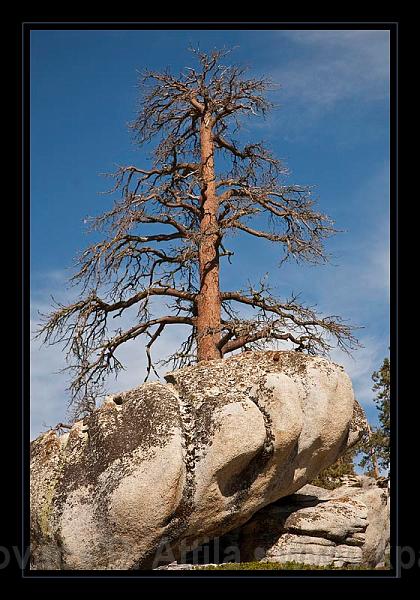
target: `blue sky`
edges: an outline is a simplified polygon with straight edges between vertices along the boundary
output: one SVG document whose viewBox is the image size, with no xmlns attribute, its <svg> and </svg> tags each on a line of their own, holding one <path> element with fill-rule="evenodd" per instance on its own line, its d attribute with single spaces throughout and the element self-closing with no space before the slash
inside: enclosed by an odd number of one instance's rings
<svg viewBox="0 0 420 600">
<path fill-rule="evenodd" d="M 329 266 L 305 267 L 290 263 L 278 269 L 278 256 L 271 245 L 238 237 L 231 241 L 235 254 L 233 266 L 223 269 L 222 287 L 231 289 L 259 279 L 266 272 L 280 295 L 301 291 L 303 301 L 318 305 L 319 312 L 339 315 L 360 326 L 359 338 L 364 346 L 350 358 L 336 351 L 331 358 L 345 366 L 353 381 L 355 392 L 373 423 L 377 417 L 372 401 L 370 373 L 380 365 L 389 347 L 389 32 L 380 30 L 236 31 L 41 31 L 31 31 L 31 319 L 34 328 L 40 311 L 48 310 L 51 295 L 64 302 L 72 301 L 75 292 L 65 288 L 75 255 L 91 242 L 83 224 L 84 217 L 102 212 L 110 206 L 111 198 L 100 193 L 109 188 L 109 182 L 99 174 L 114 171 L 117 164 L 144 164 L 144 151 L 132 144 L 126 125 L 135 115 L 138 72 L 146 68 L 159 70 L 169 66 L 174 73 L 191 64 L 192 58 L 186 48 L 191 44 L 208 51 L 215 47 L 235 47 L 230 59 L 249 66 L 251 74 L 268 76 L 281 85 L 273 98 L 279 106 L 265 121 L 248 122 L 242 134 L 248 140 L 264 140 L 290 169 L 289 183 L 313 185 L 321 210 L 331 216 L 343 232 L 333 237 L 326 246 L 333 256 Z M 66 364 L 60 347 L 42 347 L 35 341 L 31 347 L 31 392 L 32 436 L 66 417 L 66 376 L 54 374 Z M 110 390 L 125 389 L 143 381 L 145 362 L 141 342 L 122 351 L 127 368 L 116 381 L 110 381 Z M 183 331 L 173 329 L 157 348 L 157 359 L 176 345 Z"/>
</svg>

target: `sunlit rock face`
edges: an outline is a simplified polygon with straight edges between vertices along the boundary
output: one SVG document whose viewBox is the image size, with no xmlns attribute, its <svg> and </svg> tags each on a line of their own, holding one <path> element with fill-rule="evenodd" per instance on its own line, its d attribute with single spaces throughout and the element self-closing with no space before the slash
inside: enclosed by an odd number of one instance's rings
<svg viewBox="0 0 420 600">
<path fill-rule="evenodd" d="M 31 444 L 31 511 L 32 569 L 153 569 L 164 553 L 176 559 L 186 546 L 193 548 L 205 538 L 219 536 L 245 523 L 261 508 L 300 489 L 359 439 L 366 428 L 364 414 L 354 397 L 351 382 L 342 367 L 319 357 L 309 357 L 298 352 L 246 352 L 228 359 L 208 361 L 166 375 L 166 383 L 146 383 L 132 390 L 111 397 L 90 416 L 74 424 L 69 433 L 59 436 L 53 431 L 45 433 Z"/>
</svg>

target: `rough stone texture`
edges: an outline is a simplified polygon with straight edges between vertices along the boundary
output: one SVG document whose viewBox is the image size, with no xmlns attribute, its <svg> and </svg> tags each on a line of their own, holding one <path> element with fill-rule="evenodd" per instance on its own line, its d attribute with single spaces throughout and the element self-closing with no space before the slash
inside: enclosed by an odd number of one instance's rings
<svg viewBox="0 0 420 600">
<path fill-rule="evenodd" d="M 292 561 L 323 566 L 329 565 L 344 566 L 355 564 L 362 564 L 374 567 L 383 562 L 390 534 L 389 529 L 389 489 L 381 487 L 371 478 L 361 476 L 344 478 L 345 484 L 331 491 L 307 484 L 295 494 L 281 500 L 261 510 L 243 527 L 238 531 L 236 537 L 242 562 L 258 560 L 280 562 Z"/>
<path fill-rule="evenodd" d="M 31 486 L 32 569 L 150 569 L 169 545 L 174 557 L 179 556 L 181 545 L 198 546 L 203 539 L 221 535 L 245 523 L 259 509 L 298 490 L 330 464 L 362 435 L 366 422 L 354 397 L 350 380 L 341 367 L 318 357 L 308 357 L 298 352 L 246 352 L 228 359 L 209 361 L 171 373 L 166 378 L 168 384 L 150 383 L 108 398 L 91 416 L 75 424 L 69 433 L 61 436 L 50 430 L 32 443 Z"/>
</svg>

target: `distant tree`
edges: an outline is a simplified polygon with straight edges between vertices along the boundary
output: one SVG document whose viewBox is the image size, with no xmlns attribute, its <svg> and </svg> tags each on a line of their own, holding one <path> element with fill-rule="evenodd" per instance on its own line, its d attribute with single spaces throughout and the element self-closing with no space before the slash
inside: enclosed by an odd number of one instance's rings
<svg viewBox="0 0 420 600">
<path fill-rule="evenodd" d="M 355 467 L 354 460 L 358 446 L 350 448 L 330 466 L 322 470 L 318 475 L 310 484 L 329 489 L 333 489 L 341 485 L 340 478 L 347 475 L 350 476 L 355 475 Z"/>
<path fill-rule="evenodd" d="M 379 371 L 375 371 L 372 375 L 373 385 L 373 391 L 377 393 L 375 402 L 378 409 L 380 426 L 372 429 L 356 445 L 351 448 L 332 465 L 321 472 L 311 483 L 317 485 L 331 489 L 340 485 L 339 478 L 345 475 L 355 475 L 355 462 L 364 469 L 364 473 L 375 478 L 379 477 L 380 469 L 389 470 L 390 459 L 390 359 L 385 358 Z"/>
<path fill-rule="evenodd" d="M 179 324 L 191 327 L 191 333 L 176 352 L 166 360 L 177 367 L 193 362 L 221 358 L 236 350 L 264 347 L 264 343 L 276 340 L 287 341 L 297 350 L 311 354 L 328 352 L 334 344 L 347 351 L 358 345 L 352 328 L 336 316 L 319 316 L 314 309 L 299 302 L 296 294 L 284 299 L 276 298 L 265 281 L 236 290 L 220 290 L 219 278 L 221 259 L 230 261 L 233 253 L 225 246 L 229 236 L 236 233 L 266 241 L 282 250 L 282 258 L 318 263 L 327 261 L 323 241 L 335 231 L 331 220 L 316 209 L 308 187 L 283 182 L 288 170 L 261 142 L 249 143 L 241 147 L 234 137 L 239 128 L 241 117 L 265 115 L 272 105 L 265 96 L 271 85 L 268 80 L 247 78 L 242 67 L 223 64 L 226 52 L 215 51 L 210 54 L 195 51 L 199 68 L 187 68 L 177 77 L 168 72 L 147 72 L 142 79 L 142 92 L 138 114 L 131 126 L 136 141 L 141 145 L 156 141 L 150 166 L 121 166 L 114 175 L 115 184 L 112 190 L 121 194 L 109 211 L 91 220 L 92 229 L 105 232 L 104 239 L 88 248 L 80 255 L 79 268 L 71 281 L 81 285 L 80 300 L 68 305 L 58 305 L 51 314 L 45 315 L 39 333 L 45 343 L 64 343 L 73 377 L 70 388 L 78 413 L 90 411 L 107 375 L 124 367 L 115 353 L 126 342 L 144 334 L 147 338 L 148 376 L 154 367 L 151 355 L 151 347 L 168 326 Z M 110 317 L 118 316 L 134 306 L 138 313 L 129 329 L 109 332 Z M 153 316 L 151 299 L 162 297 L 170 300 L 169 313 Z M 240 306 L 255 309 L 253 318 L 244 318 L 238 310 Z"/>
<path fill-rule="evenodd" d="M 372 390 L 377 393 L 375 401 L 378 410 L 379 422 L 379 426 L 373 429 L 368 439 L 366 439 L 362 447 L 363 454 L 360 462 L 360 466 L 364 467 L 367 472 L 376 475 L 378 474 L 378 466 L 382 469 L 389 470 L 390 464 L 390 363 L 389 358 L 385 358 L 379 371 L 376 371 L 371 375 L 374 383 Z"/>
</svg>

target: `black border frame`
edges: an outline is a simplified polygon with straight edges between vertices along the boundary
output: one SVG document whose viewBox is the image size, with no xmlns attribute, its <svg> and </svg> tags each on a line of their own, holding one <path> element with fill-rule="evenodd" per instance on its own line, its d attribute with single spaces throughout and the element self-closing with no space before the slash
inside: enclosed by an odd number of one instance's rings
<svg viewBox="0 0 420 600">
<path fill-rule="evenodd" d="M 20 393 L 22 417 L 22 444 L 16 458 L 21 461 L 21 486 L 22 490 L 20 551 L 29 548 L 29 342 L 29 296 L 28 291 L 30 280 L 29 264 L 30 218 L 29 179 L 30 175 L 29 134 L 30 127 L 29 118 L 30 94 L 29 83 L 30 61 L 29 37 L 32 30 L 49 29 L 142 30 L 187 29 L 239 29 L 243 30 L 286 29 L 381 29 L 390 31 L 391 41 L 390 163 L 391 169 L 391 323 L 391 341 L 390 354 L 392 374 L 391 385 L 391 417 L 392 429 L 391 452 L 391 561 L 394 566 L 390 571 L 342 571 L 332 572 L 302 571 L 260 572 L 198 571 L 193 574 L 189 571 L 58 571 L 31 571 L 28 566 L 20 568 L 20 576 L 24 579 L 128 579 L 251 579 L 375 579 L 395 579 L 401 576 L 399 549 L 398 446 L 398 354 L 397 350 L 398 330 L 398 103 L 398 79 L 399 21 L 370 19 L 345 21 L 332 19 L 314 20 L 289 19 L 280 21 L 245 21 L 151 20 L 138 22 L 102 20 L 65 21 L 47 20 L 21 21 L 18 34 L 21 42 L 19 58 L 21 111 L 17 118 L 21 144 L 21 184 L 19 195 L 21 199 L 18 229 L 21 235 L 21 244 L 18 260 L 21 273 L 21 295 L 17 304 L 18 320 L 22 325 L 20 342 L 22 373 Z"/>
</svg>

